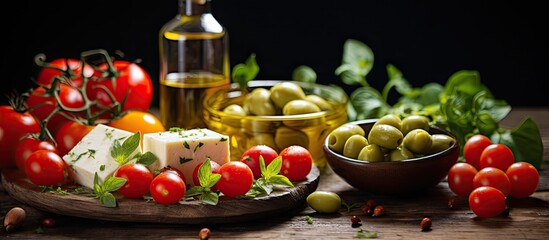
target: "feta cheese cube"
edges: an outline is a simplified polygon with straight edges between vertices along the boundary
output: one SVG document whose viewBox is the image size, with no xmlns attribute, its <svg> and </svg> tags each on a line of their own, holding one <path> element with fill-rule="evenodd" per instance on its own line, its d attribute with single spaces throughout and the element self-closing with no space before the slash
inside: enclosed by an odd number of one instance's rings
<svg viewBox="0 0 549 240">
<path fill-rule="evenodd" d="M 86 135 L 67 154 L 63 156 L 63 160 L 71 167 L 74 173 L 74 179 L 76 183 L 88 188 L 93 189 L 95 172 L 97 172 L 100 183 L 104 181 L 107 177 L 112 176 L 119 166 L 119 163 L 111 156 L 110 149 L 114 141 L 117 140 L 121 143 L 133 133 L 101 124 L 99 124 Z M 141 151 L 139 147 L 130 155 L 132 156 Z"/>
<path fill-rule="evenodd" d="M 151 171 L 155 171 L 168 166 L 177 169 L 182 172 L 187 184 L 194 186 L 192 179 L 192 175 L 195 167 L 199 164 L 204 162 L 207 158 L 222 165 L 230 160 L 230 156 L 229 137 L 211 130 L 203 128 L 197 128 L 188 130 L 178 129 L 162 132 L 144 134 L 143 145 L 143 152 L 150 151 L 158 157 L 159 160 L 148 166 Z"/>
</svg>

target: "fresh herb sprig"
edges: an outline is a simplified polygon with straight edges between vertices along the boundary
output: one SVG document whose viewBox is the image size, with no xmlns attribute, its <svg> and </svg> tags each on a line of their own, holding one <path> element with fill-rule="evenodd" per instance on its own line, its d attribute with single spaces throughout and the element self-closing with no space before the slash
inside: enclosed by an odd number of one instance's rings
<svg viewBox="0 0 549 240">
<path fill-rule="evenodd" d="M 282 158 L 279 156 L 272 160 L 270 164 L 266 166 L 264 159 L 260 154 L 259 158 L 260 162 L 261 178 L 255 179 L 251 188 L 244 196 L 248 198 L 252 198 L 264 195 L 268 195 L 272 193 L 273 189 L 278 186 L 294 187 L 293 183 L 285 176 L 279 174 L 282 166 Z"/>
<path fill-rule="evenodd" d="M 113 176 L 107 177 L 103 183 L 99 183 L 99 177 L 96 171 L 94 178 L 94 185 L 93 194 L 95 198 L 98 198 L 101 204 L 106 207 L 117 207 L 117 202 L 115 197 L 112 192 L 116 191 L 122 187 L 128 180 L 124 178 L 115 177 Z"/>
<path fill-rule="evenodd" d="M 259 67 L 256 61 L 256 57 L 255 53 L 252 53 L 247 59 L 245 63 L 241 63 L 234 66 L 232 72 L 232 78 L 233 82 L 238 83 L 241 89 L 246 89 L 247 87 L 248 82 L 254 79 L 257 75 L 259 71 Z"/>
<path fill-rule="evenodd" d="M 139 152 L 133 154 L 139 146 L 141 136 L 140 131 L 138 131 L 132 135 L 128 137 L 121 143 L 120 142 L 121 139 L 115 139 L 110 147 L 110 153 L 112 158 L 121 166 L 135 159 L 137 163 L 142 164 L 146 166 L 151 164 L 158 159 L 152 152 L 147 152 L 143 153 Z"/>
<path fill-rule="evenodd" d="M 218 182 L 221 177 L 221 175 L 217 173 L 212 173 L 210 161 L 211 161 L 208 157 L 202 164 L 199 168 L 198 172 L 198 176 L 200 184 L 200 186 L 194 186 L 187 191 L 186 190 L 185 197 L 187 199 L 193 199 L 194 197 L 198 197 L 200 201 L 206 204 L 213 205 L 217 205 L 219 198 L 219 192 L 212 191 L 212 187 Z"/>
</svg>

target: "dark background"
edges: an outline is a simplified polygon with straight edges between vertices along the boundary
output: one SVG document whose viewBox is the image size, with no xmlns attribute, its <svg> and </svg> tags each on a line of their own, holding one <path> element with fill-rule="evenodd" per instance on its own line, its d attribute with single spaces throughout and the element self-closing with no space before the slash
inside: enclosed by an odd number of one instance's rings
<svg viewBox="0 0 549 240">
<path fill-rule="evenodd" d="M 351 38 L 359 40 L 370 46 L 375 55 L 374 68 L 367 78 L 369 83 L 380 90 L 387 81 L 385 66 L 390 63 L 396 66 L 415 88 L 430 82 L 445 83 L 449 76 L 456 71 L 466 69 L 479 71 L 483 82 L 491 89 L 496 98 L 505 100 L 513 106 L 549 106 L 548 91 L 540 86 L 546 82 L 549 59 L 548 14 L 541 1 L 383 1 L 350 0 L 346 1 L 299 1 L 213 0 L 212 14 L 229 30 L 231 67 L 244 61 L 251 53 L 255 53 L 261 69 L 257 79 L 290 79 L 292 70 L 299 65 L 308 65 L 317 72 L 319 83 L 338 83 L 350 92 L 356 87 L 346 87 L 333 72 L 341 63 L 344 40 Z M 117 50 L 123 51 L 127 60 L 142 59 L 141 66 L 151 75 L 157 92 L 158 78 L 158 33 L 162 25 L 177 14 L 177 0 L 142 1 L 120 0 L 112 1 L 98 0 L 92 1 L 51 0 L 47 1 L 11 1 L 12 7 L 3 6 L 0 11 L 2 16 L 1 31 L 2 47 L 1 80 L 2 104 L 7 102 L 6 94 L 16 91 L 21 92 L 33 86 L 31 79 L 37 75 L 38 68 L 33 64 L 33 56 L 43 52 L 49 60 L 61 57 L 79 58 L 80 51 L 102 48 L 113 54 Z M 158 105 L 156 91 L 153 106 Z"/>
</svg>

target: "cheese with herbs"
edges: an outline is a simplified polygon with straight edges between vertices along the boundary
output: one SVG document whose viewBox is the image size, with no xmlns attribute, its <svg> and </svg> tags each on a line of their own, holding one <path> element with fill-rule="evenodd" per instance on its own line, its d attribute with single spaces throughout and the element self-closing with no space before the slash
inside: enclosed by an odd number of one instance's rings
<svg viewBox="0 0 549 240">
<path fill-rule="evenodd" d="M 194 169 L 199 163 L 203 163 L 207 158 L 222 165 L 230 160 L 229 136 L 204 128 L 199 128 L 187 130 L 174 128 L 169 131 L 144 134 L 143 145 L 143 152 L 151 151 L 159 160 L 148 166 L 151 171 L 155 171 L 163 168 L 169 166 L 177 169 L 183 173 L 187 184 L 193 185 L 192 176 Z"/>
<path fill-rule="evenodd" d="M 101 124 L 99 124 L 86 135 L 63 157 L 63 160 L 70 166 L 74 173 L 74 178 L 75 182 L 85 187 L 93 189 L 95 172 L 97 172 L 99 179 L 98 179 L 101 184 L 107 177 L 112 176 L 119 166 L 119 163 L 115 160 L 111 154 L 111 147 L 115 141 L 119 141 L 121 145 L 125 139 L 134 134 L 133 133 Z M 132 156 L 140 152 L 140 148 L 138 146 L 130 155 Z"/>
</svg>

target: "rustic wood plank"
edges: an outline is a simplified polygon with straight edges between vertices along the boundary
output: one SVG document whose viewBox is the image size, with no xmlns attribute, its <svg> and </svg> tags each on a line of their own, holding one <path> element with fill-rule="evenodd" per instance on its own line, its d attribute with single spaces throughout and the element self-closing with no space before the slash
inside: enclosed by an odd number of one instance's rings
<svg viewBox="0 0 549 240">
<path fill-rule="evenodd" d="M 23 203 L 48 212 L 71 216 L 103 220 L 133 222 L 143 222 L 185 224 L 219 223 L 249 221 L 260 217 L 277 215 L 304 203 L 307 196 L 317 189 L 320 173 L 315 166 L 304 181 L 297 182 L 294 187 L 274 191 L 269 196 L 250 199 L 240 199 L 221 196 L 216 206 L 204 204 L 199 201 L 184 201 L 179 204 L 161 205 L 152 200 L 136 199 L 127 199 L 117 193 L 113 193 L 117 199 L 118 206 L 114 208 L 108 208 L 99 204 L 98 200 L 91 196 L 91 191 L 87 194 L 73 194 L 69 189 L 68 194 L 60 194 L 44 192 L 27 178 L 22 171 L 15 168 L 2 170 L 2 184 L 11 197 Z"/>
</svg>

